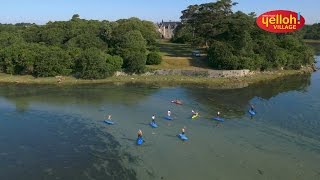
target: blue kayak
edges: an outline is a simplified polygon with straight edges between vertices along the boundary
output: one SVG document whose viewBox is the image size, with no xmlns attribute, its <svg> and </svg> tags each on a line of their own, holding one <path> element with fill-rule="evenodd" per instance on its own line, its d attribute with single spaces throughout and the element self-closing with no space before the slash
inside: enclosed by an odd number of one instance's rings
<svg viewBox="0 0 320 180">
<path fill-rule="evenodd" d="M 150 125 L 151 127 L 156 128 L 159 126 L 155 123 L 151 122 Z"/>
<path fill-rule="evenodd" d="M 167 120 L 171 120 L 174 119 L 170 116 L 167 116 L 163 118 Z"/>
<path fill-rule="evenodd" d="M 136 142 L 138 146 L 139 145 L 142 145 L 144 141 L 142 137 L 140 138 L 138 138 Z"/>
<path fill-rule="evenodd" d="M 110 120 L 104 120 L 104 122 L 110 125 L 114 125 L 114 122 Z"/>
<path fill-rule="evenodd" d="M 186 137 L 187 136 L 181 133 L 177 135 L 179 136 L 178 137 L 183 141 L 185 141 L 189 139 Z"/>
<path fill-rule="evenodd" d="M 217 117 L 215 118 L 212 119 L 220 122 L 224 122 L 224 119 L 219 117 Z"/>
<path fill-rule="evenodd" d="M 249 112 L 249 114 L 253 116 L 256 115 L 256 112 L 251 110 L 251 109 L 247 112 Z"/>
</svg>

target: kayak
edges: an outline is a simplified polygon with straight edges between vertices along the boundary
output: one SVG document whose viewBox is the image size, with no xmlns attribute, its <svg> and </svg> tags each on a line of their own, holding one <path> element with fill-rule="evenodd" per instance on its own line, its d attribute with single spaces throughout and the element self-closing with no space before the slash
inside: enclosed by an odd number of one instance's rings
<svg viewBox="0 0 320 180">
<path fill-rule="evenodd" d="M 144 141 L 142 137 L 137 138 L 137 142 L 136 140 L 137 145 L 142 145 Z"/>
<path fill-rule="evenodd" d="M 114 122 L 110 120 L 104 120 L 105 123 L 110 125 L 114 125 Z"/>
<path fill-rule="evenodd" d="M 189 139 L 186 137 L 187 136 L 181 133 L 177 135 L 179 136 L 178 137 L 183 141 L 185 141 Z"/>
<path fill-rule="evenodd" d="M 256 115 L 256 112 L 251 110 L 252 109 L 248 110 L 249 114 L 253 116 Z"/>
<path fill-rule="evenodd" d="M 219 117 L 217 117 L 215 118 L 212 119 L 220 122 L 224 122 L 224 119 Z"/>
<path fill-rule="evenodd" d="M 167 116 L 163 118 L 167 120 L 171 120 L 174 119 L 170 116 Z"/>
<path fill-rule="evenodd" d="M 157 128 L 159 126 L 155 123 L 151 122 L 150 125 L 152 128 Z"/>
<path fill-rule="evenodd" d="M 200 114 L 194 114 L 196 115 L 192 115 L 192 119 L 194 119 L 200 116 L 198 115 Z"/>
<path fill-rule="evenodd" d="M 182 105 L 182 102 L 175 101 L 171 101 L 171 103 L 174 103 L 178 105 Z"/>
</svg>

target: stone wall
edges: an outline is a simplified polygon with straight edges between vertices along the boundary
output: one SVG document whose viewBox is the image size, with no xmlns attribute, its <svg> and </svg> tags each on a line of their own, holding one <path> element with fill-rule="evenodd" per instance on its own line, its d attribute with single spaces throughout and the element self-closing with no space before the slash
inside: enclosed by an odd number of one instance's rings
<svg viewBox="0 0 320 180">
<path fill-rule="evenodd" d="M 148 72 L 142 75 L 145 75 L 143 76 L 154 75 L 180 75 L 196 77 L 207 77 L 211 78 L 226 77 L 241 77 L 249 75 L 253 74 L 252 73 L 250 70 L 183 70 L 177 69 L 175 70 L 156 70 L 152 72 Z M 122 72 L 116 72 L 115 76 L 125 76 L 128 75 Z"/>
</svg>

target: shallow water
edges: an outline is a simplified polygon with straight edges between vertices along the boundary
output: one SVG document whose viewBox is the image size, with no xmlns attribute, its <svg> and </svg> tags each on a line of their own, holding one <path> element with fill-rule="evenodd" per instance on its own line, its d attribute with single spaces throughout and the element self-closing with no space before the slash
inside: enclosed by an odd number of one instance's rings
<svg viewBox="0 0 320 180">
<path fill-rule="evenodd" d="M 220 179 L 235 179 L 239 180 L 258 179 L 309 179 L 320 179 L 320 170 L 319 166 L 320 152 L 320 71 L 311 76 L 297 76 L 235 90 L 215 90 L 203 88 L 180 87 L 172 88 L 160 88 L 137 85 L 119 86 L 103 85 L 71 87 L 0 85 L 0 179 L 10 180 L 75 179 L 142 179 Z M 146 142 L 141 146 L 135 146 L 136 132 L 142 128 Z M 176 136 L 185 125 L 189 141 L 183 143 Z M 115 125 L 110 127 L 102 122 L 106 113 L 112 113 Z M 252 120 L 247 113 L 249 103 L 254 103 L 258 113 Z M 225 123 L 218 123 L 211 120 L 219 110 L 225 119 Z M 156 118 L 159 128 L 153 130 L 149 125 L 152 114 L 156 114 Z M 172 110 L 174 121 L 168 121 L 163 119 L 168 109 Z M 191 120 L 191 109 L 199 110 L 200 118 Z M 185 104 L 181 106 L 169 103 L 174 98 L 182 99 Z"/>
</svg>

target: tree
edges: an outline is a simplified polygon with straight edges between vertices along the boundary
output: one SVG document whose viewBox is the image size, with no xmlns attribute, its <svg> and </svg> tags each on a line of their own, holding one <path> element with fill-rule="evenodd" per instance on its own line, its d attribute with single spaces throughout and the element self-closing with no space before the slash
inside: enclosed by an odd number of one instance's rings
<svg viewBox="0 0 320 180">
<path fill-rule="evenodd" d="M 149 45 L 154 45 L 156 41 L 156 40 L 159 36 L 159 35 L 156 30 L 154 23 L 147 21 L 141 21 L 140 19 L 136 18 L 132 18 L 128 19 L 122 19 L 117 21 L 118 26 L 116 27 L 114 31 L 114 35 L 117 37 L 120 37 L 130 31 L 139 31 L 144 39 L 146 40 L 148 46 Z"/>
<path fill-rule="evenodd" d="M 5 32 L 0 32 L 0 48 L 3 47 L 5 47 L 15 44 L 23 43 L 24 41 L 20 34 L 18 33 L 12 32 L 12 33 L 4 31 Z"/>
<path fill-rule="evenodd" d="M 121 40 L 118 45 L 118 50 L 119 54 L 123 57 L 124 61 L 124 68 L 125 68 L 127 72 L 134 73 L 143 73 L 145 69 L 146 59 L 146 42 L 142 35 L 139 31 L 130 31 L 128 32 L 122 36 Z"/>
<path fill-rule="evenodd" d="M 91 34 L 87 33 L 85 34 L 81 34 L 69 40 L 66 44 L 66 46 L 70 48 L 71 47 L 75 47 L 83 49 L 86 49 L 94 47 L 103 50 L 107 50 L 107 44 L 102 40 L 94 34 Z"/>
<path fill-rule="evenodd" d="M 78 61 L 78 65 L 77 72 L 79 76 L 80 77 L 86 79 L 101 79 L 114 75 L 115 72 L 121 70 L 121 69 L 123 62 L 122 58 L 119 56 L 114 56 L 107 54 L 96 48 L 91 48 L 84 50 L 80 55 Z"/>
<path fill-rule="evenodd" d="M 71 20 L 75 21 L 76 20 L 80 19 L 80 15 L 79 14 L 75 14 L 73 15 Z"/>
<path fill-rule="evenodd" d="M 34 72 L 33 72 L 36 77 L 47 77 L 61 75 L 69 75 L 72 71 L 71 67 L 72 63 L 70 56 L 68 53 L 59 47 L 53 46 L 47 46 L 39 45 L 34 47 L 36 48 L 35 52 L 37 53 L 34 64 Z"/>
<path fill-rule="evenodd" d="M 123 59 L 119 56 L 114 56 L 107 54 L 106 57 L 107 71 L 107 75 L 109 76 L 113 76 L 116 71 L 120 71 L 123 64 Z"/>
<path fill-rule="evenodd" d="M 107 77 L 107 69 L 106 56 L 103 52 L 96 48 L 91 48 L 84 50 L 81 54 L 78 60 L 78 64 L 79 66 L 77 70 L 79 77 L 85 79 L 102 79 L 106 77 Z"/>
<path fill-rule="evenodd" d="M 207 3 L 199 5 L 192 5 L 182 12 L 181 20 L 183 24 L 189 25 L 191 30 L 192 30 L 193 38 L 197 39 L 198 45 L 200 46 L 204 45 L 208 47 L 211 44 L 207 41 L 225 32 L 227 29 L 226 27 L 230 16 L 233 14 L 231 7 L 236 4 L 229 0 L 221 0 L 214 3 Z"/>
<path fill-rule="evenodd" d="M 128 72 L 137 73 L 144 72 L 146 61 L 147 44 L 149 50 L 156 50 L 155 46 L 155 42 L 157 35 L 155 27 L 153 23 L 148 21 L 143 21 L 136 18 L 132 18 L 115 22 L 91 20 L 80 19 L 79 15 L 75 14 L 70 21 L 60 21 L 50 22 L 40 26 L 33 24 L 0 25 L 0 70 L 6 73 L 13 74 L 31 74 L 37 77 L 43 77 L 59 75 L 66 75 L 75 74 L 82 78 L 92 79 L 97 78 L 102 78 L 113 75 L 115 71 L 119 71 L 124 67 Z"/>
<path fill-rule="evenodd" d="M 238 63 L 233 57 L 232 50 L 233 52 L 232 46 L 226 43 L 217 41 L 214 41 L 210 47 L 208 51 L 208 60 L 211 67 L 219 69 L 237 69 L 238 67 Z"/>
<path fill-rule="evenodd" d="M 276 68 L 299 69 L 303 65 L 311 64 L 313 61 L 313 55 L 312 50 L 302 41 L 300 32 L 276 35 L 266 32 L 257 27 L 255 22 L 256 18 L 254 13 L 246 14 L 240 11 L 234 13 L 231 8 L 236 4 L 229 0 L 220 0 L 216 2 L 190 6 L 181 13 L 182 27 L 177 29 L 177 38 L 188 37 L 192 34 L 191 40 L 185 40 L 191 42 L 195 45 L 208 47 L 208 59 L 210 67 L 221 69 L 250 69 L 254 70 L 258 69 L 263 70 Z"/>
<path fill-rule="evenodd" d="M 302 30 L 303 34 L 303 38 L 307 39 L 311 39 L 318 40 L 320 39 L 320 23 L 316 23 L 312 25 L 305 25 Z"/>
<path fill-rule="evenodd" d="M 3 72 L 10 74 L 21 74 L 19 75 L 26 74 L 32 74 L 33 72 L 33 65 L 36 54 L 30 46 L 24 43 L 16 43 L 18 44 L 13 44 L 4 48 L 0 51 L 0 66 Z"/>
</svg>

